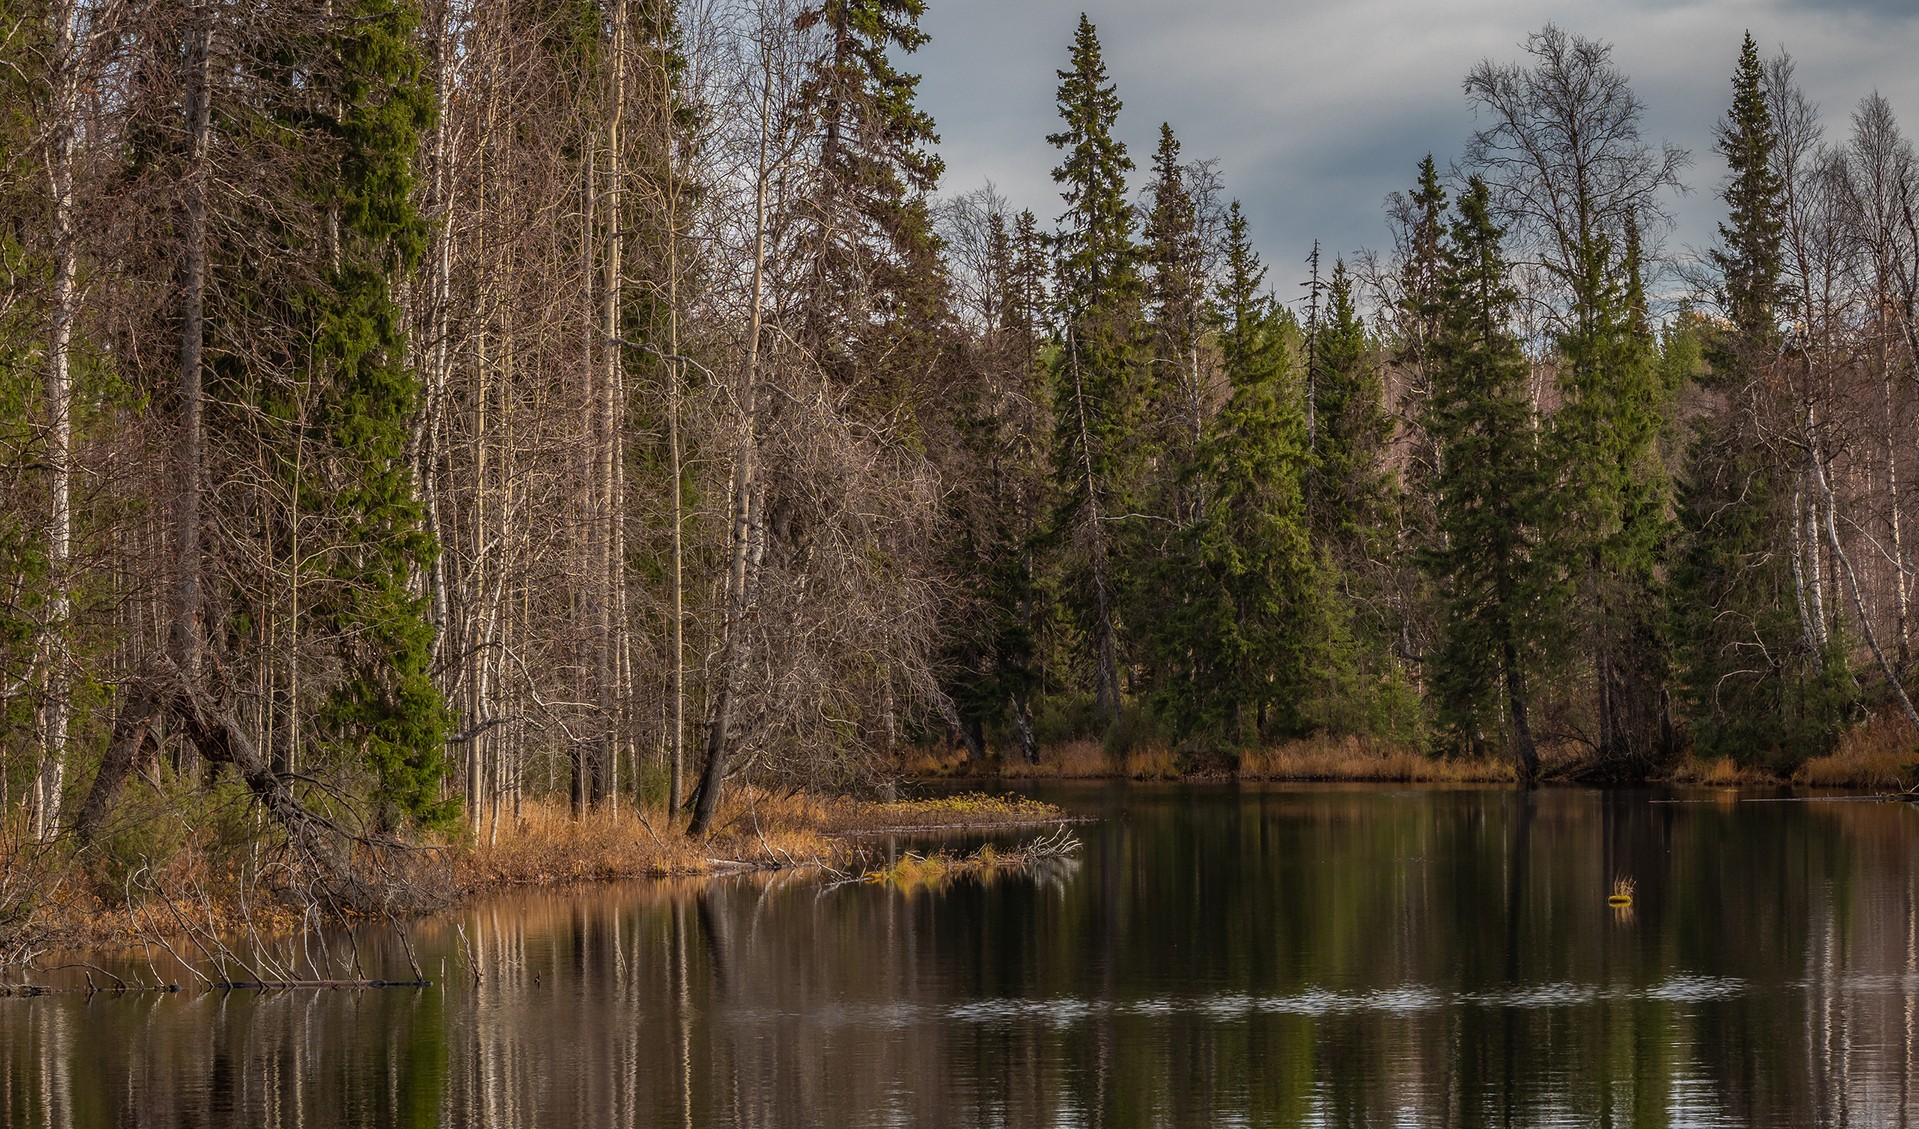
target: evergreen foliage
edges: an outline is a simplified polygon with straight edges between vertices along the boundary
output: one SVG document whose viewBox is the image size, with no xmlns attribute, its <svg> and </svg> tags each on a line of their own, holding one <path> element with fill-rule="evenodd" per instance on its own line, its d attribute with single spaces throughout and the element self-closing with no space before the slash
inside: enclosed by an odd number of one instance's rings
<svg viewBox="0 0 1919 1129">
<path fill-rule="evenodd" d="M 1664 633 L 1661 561 L 1667 530 L 1669 484 L 1655 445 L 1664 428 L 1670 390 L 1663 386 L 1646 320 L 1636 245 L 1615 257 L 1609 238 L 1595 235 L 1583 249 L 1578 289 L 1581 317 L 1556 340 L 1559 359 L 1558 384 L 1566 401 L 1550 418 L 1548 430 L 1555 482 L 1550 511 L 1542 515 L 1559 569 L 1571 579 L 1571 608 L 1592 660 L 1596 690 L 1596 746 L 1601 760 L 1629 762 L 1636 773 L 1670 749 L 1669 720 L 1664 699 L 1669 651 Z"/>
<path fill-rule="evenodd" d="M 994 288 L 989 300 L 993 315 L 972 358 L 976 378 L 961 389 L 956 415 L 970 470 L 953 494 L 950 568 L 965 584 L 967 607 L 955 624 L 942 657 L 963 740 L 975 758 L 987 752 L 987 738 L 1013 723 L 1024 758 L 1036 757 L 1031 718 L 1032 700 L 1040 685 L 1040 618 L 1044 601 L 1038 563 L 1048 484 L 1041 344 L 1045 257 L 1033 215 L 1023 211 L 1009 232 L 1002 212 L 990 215 L 988 261 Z"/>
<path fill-rule="evenodd" d="M 1311 729 L 1344 640 L 1330 591 L 1328 564 L 1309 536 L 1302 480 L 1309 464 L 1299 388 L 1291 370 L 1280 314 L 1262 288 L 1265 271 L 1248 242 L 1245 218 L 1235 203 L 1227 216 L 1224 281 L 1218 296 L 1220 346 L 1232 394 L 1209 424 L 1198 448 L 1193 474 L 1208 485 L 1207 504 L 1181 542 L 1181 552 L 1161 578 L 1176 605 L 1161 639 L 1157 704 L 1182 739 L 1197 746 L 1244 747 L 1276 735 L 1295 735 Z"/>
<path fill-rule="evenodd" d="M 1057 507 L 1055 524 L 1069 559 L 1069 598 L 1082 636 L 1092 653 L 1095 698 L 1113 726 L 1121 721 L 1119 598 L 1128 572 L 1111 525 L 1136 507 L 1148 454 L 1143 423 L 1148 352 L 1143 347 L 1143 298 L 1133 212 L 1126 195 L 1126 178 L 1135 166 L 1112 130 L 1121 104 L 1107 76 L 1094 26 L 1082 14 L 1067 70 L 1059 72 L 1058 105 L 1065 128 L 1047 138 L 1065 157 L 1052 172 L 1067 205 L 1055 243 L 1055 299 L 1061 343 L 1053 365 Z"/>
<path fill-rule="evenodd" d="M 816 189 L 806 206 L 805 341 L 831 376 L 862 391 L 879 409 L 914 398 L 916 388 L 890 374 L 910 370 L 937 350 L 935 338 L 944 319 L 943 273 L 926 198 L 937 184 L 944 164 L 931 148 L 939 141 L 932 118 L 915 103 L 919 78 L 896 67 L 889 52 L 914 53 L 927 39 L 918 22 L 925 10 L 924 0 L 826 0 L 798 15 L 798 28 L 817 34 L 820 42 L 796 106 L 820 131 Z M 899 353 L 904 341 L 911 353 L 903 365 Z"/>
<path fill-rule="evenodd" d="M 320 205 L 331 218 L 333 245 L 320 284 L 296 299 L 309 316 L 309 353 L 325 387 L 316 424 L 333 469 L 330 496 L 312 498 L 340 516 L 346 542 L 329 560 L 333 594 L 318 612 L 341 650 L 346 672 L 325 710 L 337 747 L 358 752 L 378 778 L 376 798 L 427 824 L 450 820 L 457 807 L 440 795 L 447 710 L 431 676 L 432 627 L 411 581 L 417 568 L 437 550 L 427 533 L 405 455 L 420 391 L 416 374 L 409 368 L 394 281 L 418 264 L 427 232 L 415 206 L 413 160 L 434 110 L 416 40 L 417 10 L 398 0 L 354 0 L 343 5 L 327 28 L 337 71 L 330 75 L 335 109 L 321 120 L 336 155 L 331 177 L 319 183 Z"/>
<path fill-rule="evenodd" d="M 1442 261 L 1435 335 L 1429 346 L 1431 391 L 1425 425 L 1440 450 L 1440 468 L 1433 482 L 1439 541 L 1423 557 L 1441 601 L 1441 646 L 1429 665 L 1428 686 L 1438 723 L 1456 745 L 1480 749 L 1492 733 L 1507 733 L 1504 745 L 1528 780 L 1539 771 L 1530 726 L 1530 681 L 1538 668 L 1552 613 L 1550 585 L 1540 566 L 1541 514 L 1546 494 L 1528 388 L 1529 363 L 1509 324 L 1518 295 L 1509 281 L 1484 182 L 1475 179 L 1458 199 Z"/>
<path fill-rule="evenodd" d="M 1392 495 L 1383 457 L 1391 426 L 1383 405 L 1383 387 L 1372 344 L 1356 309 L 1350 275 L 1342 261 L 1337 261 L 1327 290 L 1326 305 L 1313 352 L 1318 424 L 1313 500 L 1315 534 L 1334 543 L 1345 567 L 1356 568 L 1377 557 L 1385 528 Z"/>
<path fill-rule="evenodd" d="M 1772 164 L 1777 138 L 1755 42 L 1746 34 L 1733 80 L 1734 98 L 1716 144 L 1730 171 L 1720 193 L 1729 212 L 1711 257 L 1721 276 L 1719 299 L 1727 322 L 1717 328 L 1693 316 L 1668 331 L 1665 351 L 1685 367 L 1706 369 L 1700 380 L 1713 399 L 1695 422 L 1679 494 L 1680 545 L 1673 564 L 1673 623 L 1678 646 L 1679 686 L 1695 751 L 1788 771 L 1804 760 L 1829 753 L 1858 707 L 1858 690 L 1841 640 L 1818 638 L 1824 624 L 1811 624 L 1800 605 L 1791 546 L 1802 507 L 1792 471 L 1778 459 L 1767 424 L 1794 411 L 1776 377 L 1784 224 L 1783 186 Z"/>
</svg>

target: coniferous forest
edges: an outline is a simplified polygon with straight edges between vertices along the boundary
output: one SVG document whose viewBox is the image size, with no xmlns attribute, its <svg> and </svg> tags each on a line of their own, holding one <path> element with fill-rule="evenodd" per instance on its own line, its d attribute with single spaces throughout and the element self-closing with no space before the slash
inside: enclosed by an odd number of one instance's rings
<svg viewBox="0 0 1919 1129">
<path fill-rule="evenodd" d="M 3 0 L 0 31 L 0 805 L 13 842 L 165 844 L 153 815 L 238 796 L 230 836 L 265 827 L 311 859 L 335 836 L 483 835 L 530 802 L 629 812 L 704 835 L 728 790 L 862 792 L 893 778 L 916 750 L 984 766 L 1042 761 L 1069 741 L 1214 767 L 1290 741 L 1330 741 L 1509 766 L 1519 780 L 1640 781 L 1705 761 L 1784 776 L 1872 730 L 1903 752 L 1915 745 L 1914 564 L 1919 555 L 1919 163 L 1884 98 L 1822 110 L 1797 85 L 1791 60 L 1729 38 L 1714 150 L 1688 154 L 1659 141 L 1609 45 L 1551 25 L 1461 77 L 1476 131 L 1460 153 L 1406 153 L 1386 246 L 1264 262 L 1228 168 L 1182 148 L 1175 121 L 1147 154 L 1117 139 L 1121 117 L 1152 118 L 1114 85 L 1089 19 L 1059 46 L 1053 201 L 945 184 L 936 124 L 915 99 L 924 0 L 549 0 L 498 5 L 435 0 Z M 1719 201 L 1712 248 L 1683 254 L 1669 210 L 1686 189 Z"/>
</svg>

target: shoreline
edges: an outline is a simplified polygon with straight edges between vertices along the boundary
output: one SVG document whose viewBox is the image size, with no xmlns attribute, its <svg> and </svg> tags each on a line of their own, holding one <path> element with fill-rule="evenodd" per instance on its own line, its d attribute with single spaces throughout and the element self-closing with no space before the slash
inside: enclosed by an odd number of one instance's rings
<svg viewBox="0 0 1919 1129">
<path fill-rule="evenodd" d="M 902 765 L 910 779 L 945 783 L 972 782 L 991 787 L 1055 780 L 1129 780 L 1137 782 L 1460 784 L 1515 784 L 1518 778 L 1513 765 L 1504 761 L 1429 757 L 1407 746 L 1350 738 L 1338 741 L 1304 741 L 1229 757 L 1221 753 L 1184 757 L 1163 748 L 1143 748 L 1115 756 L 1093 741 L 1068 742 L 1042 748 L 1038 764 L 1008 757 L 974 761 L 962 750 L 918 753 Z M 1786 773 L 1723 758 L 1701 759 L 1690 754 L 1638 783 L 1715 787 L 1793 787 L 1867 789 L 1887 793 L 1905 792 L 1919 776 L 1919 754 L 1903 747 L 1876 724 L 1867 726 L 1831 755 L 1810 760 Z M 1542 755 L 1541 783 L 1607 788 L 1610 782 L 1577 779 L 1588 763 L 1573 755 Z"/>
<path fill-rule="evenodd" d="M 589 812 L 577 819 L 562 805 L 525 803 L 517 816 L 503 812 L 493 835 L 482 829 L 461 841 L 419 844 L 403 897 L 383 919 L 395 925 L 448 914 L 510 892 L 640 880 L 713 879 L 755 873 L 816 871 L 834 881 L 884 881 L 889 859 L 877 857 L 867 840 L 874 836 L 1034 830 L 1037 840 L 1048 829 L 1078 821 L 1059 807 L 1018 796 L 974 793 L 889 801 L 798 795 L 774 796 L 748 789 L 728 799 L 711 835 L 698 842 L 626 810 Z M 0 860 L 0 875 L 33 869 L 44 897 L 0 939 L 0 984 L 18 991 L 36 968 L 83 954 L 121 953 L 148 945 L 206 956 L 230 951 L 229 944 L 280 941 L 314 924 L 308 912 L 267 875 L 193 848 L 145 867 L 132 900 L 102 898 L 87 862 L 55 846 L 19 848 Z M 919 858 L 948 863 L 953 874 L 1024 863 L 1016 850 L 984 858 L 937 853 Z M 381 914 L 364 914 L 330 924 L 378 924 Z M 922 870 L 922 883 L 937 875 L 937 866 Z"/>
</svg>

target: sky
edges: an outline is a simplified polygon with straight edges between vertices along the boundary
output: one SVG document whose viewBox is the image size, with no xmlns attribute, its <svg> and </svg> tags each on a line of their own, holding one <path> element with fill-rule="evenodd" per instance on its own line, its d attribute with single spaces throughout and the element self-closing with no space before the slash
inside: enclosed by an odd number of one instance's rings
<svg viewBox="0 0 1919 1129">
<path fill-rule="evenodd" d="M 1048 227 L 1063 208 L 1049 172 L 1059 159 L 1044 137 L 1058 128 L 1055 93 L 1079 14 L 1085 10 L 1098 29 L 1108 70 L 1123 103 L 1118 130 L 1144 178 L 1162 120 L 1172 124 L 1187 158 L 1217 158 L 1228 196 L 1242 200 L 1275 288 L 1287 294 L 1316 238 L 1328 258 L 1391 245 L 1382 205 L 1389 193 L 1409 187 L 1420 159 L 1431 151 L 1443 169 L 1458 156 L 1476 124 L 1460 82 L 1477 61 L 1521 62 L 1527 35 L 1550 22 L 1578 35 L 1607 41 L 1646 109 L 1646 140 L 1671 142 L 1692 151 L 1688 195 L 1670 201 L 1678 224 L 1668 246 L 1676 254 L 1701 251 L 1712 242 L 1724 165 L 1712 147 L 1714 127 L 1726 113 L 1742 33 L 1750 29 L 1763 55 L 1790 52 L 1801 84 L 1824 111 L 1828 141 L 1843 141 L 1854 105 L 1875 88 L 1890 101 L 1908 137 L 1919 135 L 1919 0 L 1212 0 L 930 0 L 922 24 L 931 40 L 906 62 L 921 75 L 921 104 L 937 120 L 946 167 L 942 193 L 961 193 L 991 182 L 1017 208 L 1032 208 Z"/>
</svg>

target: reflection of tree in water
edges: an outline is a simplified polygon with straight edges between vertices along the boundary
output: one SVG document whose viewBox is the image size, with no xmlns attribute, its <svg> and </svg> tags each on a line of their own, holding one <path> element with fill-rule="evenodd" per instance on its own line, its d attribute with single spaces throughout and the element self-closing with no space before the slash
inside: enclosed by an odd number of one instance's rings
<svg viewBox="0 0 1919 1129">
<path fill-rule="evenodd" d="M 414 946 L 437 986 L 426 990 L 0 1000 L 0 1101 L 6 1125 L 537 1125 L 1194 1124 L 1576 1124 L 1888 1124 L 1919 1112 L 1910 1090 L 1919 876 L 1909 809 L 1883 803 L 1650 802 L 1646 793 L 1220 789 L 1116 790 L 1112 819 L 1086 829 L 1078 874 L 957 883 L 910 894 L 780 875 L 515 895 L 415 929 Z M 1621 924 L 1605 903 L 1613 874 L 1637 877 L 1636 917 Z M 370 973 L 405 966 L 397 946 L 371 932 L 359 944 Z"/>
</svg>

